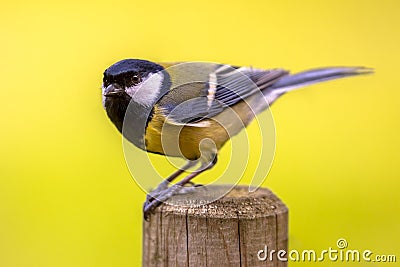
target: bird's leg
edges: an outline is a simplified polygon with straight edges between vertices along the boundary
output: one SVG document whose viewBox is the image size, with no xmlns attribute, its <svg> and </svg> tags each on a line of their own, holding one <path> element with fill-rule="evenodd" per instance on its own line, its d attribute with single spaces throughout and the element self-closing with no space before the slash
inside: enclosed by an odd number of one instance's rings
<svg viewBox="0 0 400 267">
<path fill-rule="evenodd" d="M 196 170 L 191 173 L 185 177 L 177 183 L 159 192 L 157 196 L 152 198 L 150 201 L 146 201 L 143 208 L 144 214 L 144 218 L 147 220 L 151 212 L 152 212 L 160 205 L 165 201 L 177 194 L 182 192 L 185 188 L 185 185 L 191 182 L 191 180 L 201 173 L 212 168 L 215 164 L 217 160 L 216 155 L 213 160 L 214 161 L 204 163 Z M 193 190 L 185 191 L 187 193 Z"/>
<path fill-rule="evenodd" d="M 158 185 L 156 189 L 155 189 L 146 196 L 146 203 L 150 202 L 151 201 L 159 195 L 159 193 L 167 189 L 169 184 L 170 183 L 177 178 L 181 174 L 197 164 L 197 161 L 188 161 L 186 164 L 176 171 L 169 176 L 165 179 Z"/>
</svg>

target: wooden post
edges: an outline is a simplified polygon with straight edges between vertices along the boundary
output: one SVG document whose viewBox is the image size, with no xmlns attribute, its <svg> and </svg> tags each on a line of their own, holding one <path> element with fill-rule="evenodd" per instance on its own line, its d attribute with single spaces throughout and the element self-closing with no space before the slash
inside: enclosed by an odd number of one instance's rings
<svg viewBox="0 0 400 267">
<path fill-rule="evenodd" d="M 288 209 L 271 191 L 265 188 L 261 188 L 250 194 L 247 186 L 236 186 L 225 196 L 209 204 L 193 206 L 193 204 L 198 204 L 199 194 L 217 195 L 222 192 L 227 192 L 231 186 L 208 186 L 204 189 L 195 191 L 190 198 L 181 196 L 172 197 L 171 204 L 164 204 L 157 209 L 155 214 L 151 215 L 149 221 L 144 221 L 143 238 L 143 266 L 252 266 L 286 266 L 288 262 L 277 260 L 277 251 L 282 250 L 287 251 L 288 231 Z M 273 249 L 273 260 L 268 259 Z M 263 261 L 258 258 L 268 258 Z M 288 256 L 281 254 L 281 258 Z M 264 251 L 267 246 L 268 251 Z"/>
</svg>

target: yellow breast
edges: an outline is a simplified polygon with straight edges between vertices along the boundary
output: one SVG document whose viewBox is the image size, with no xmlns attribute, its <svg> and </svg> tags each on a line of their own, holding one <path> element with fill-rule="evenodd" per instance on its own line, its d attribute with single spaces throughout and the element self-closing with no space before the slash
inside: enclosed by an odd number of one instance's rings
<svg viewBox="0 0 400 267">
<path fill-rule="evenodd" d="M 206 119 L 201 121 L 201 125 L 179 125 L 168 122 L 159 107 L 155 106 L 152 118 L 148 124 L 145 137 L 147 151 L 172 156 L 184 157 L 191 160 L 199 159 L 201 155 L 199 147 L 202 140 L 207 139 L 211 139 L 215 145 L 215 149 L 219 150 L 229 138 L 238 133 L 254 118 L 254 114 L 244 102 L 239 103 L 224 111 L 212 119 Z"/>
</svg>

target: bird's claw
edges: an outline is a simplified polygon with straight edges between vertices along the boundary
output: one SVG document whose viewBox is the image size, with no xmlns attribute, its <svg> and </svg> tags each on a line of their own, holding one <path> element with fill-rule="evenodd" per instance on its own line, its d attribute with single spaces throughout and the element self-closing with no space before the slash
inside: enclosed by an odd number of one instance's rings
<svg viewBox="0 0 400 267">
<path fill-rule="evenodd" d="M 154 213 L 155 209 L 163 203 L 174 195 L 187 194 L 194 192 L 197 188 L 204 185 L 193 184 L 193 182 L 191 186 L 182 186 L 175 184 L 169 187 L 163 182 L 156 189 L 151 192 L 146 196 L 146 200 L 143 207 L 143 211 L 145 220 L 149 219 L 151 213 Z"/>
</svg>

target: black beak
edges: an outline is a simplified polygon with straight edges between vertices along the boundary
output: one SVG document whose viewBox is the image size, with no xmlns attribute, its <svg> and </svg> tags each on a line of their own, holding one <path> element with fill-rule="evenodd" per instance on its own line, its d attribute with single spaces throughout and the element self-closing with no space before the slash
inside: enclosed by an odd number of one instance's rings
<svg viewBox="0 0 400 267">
<path fill-rule="evenodd" d="M 106 97 L 116 97 L 122 95 L 125 91 L 125 90 L 117 85 L 113 84 L 111 84 L 105 89 L 103 95 Z"/>
</svg>

